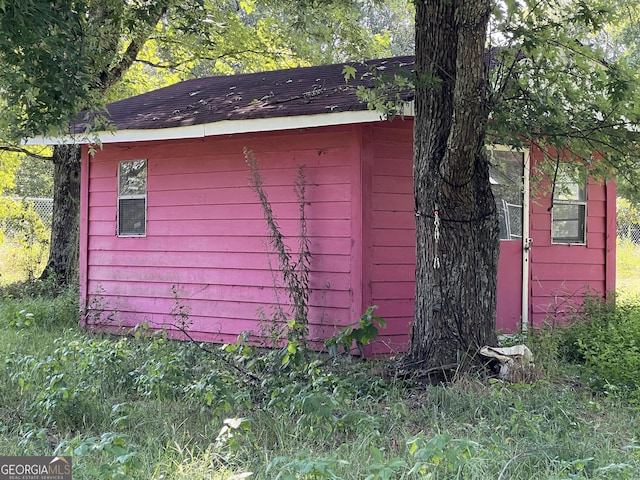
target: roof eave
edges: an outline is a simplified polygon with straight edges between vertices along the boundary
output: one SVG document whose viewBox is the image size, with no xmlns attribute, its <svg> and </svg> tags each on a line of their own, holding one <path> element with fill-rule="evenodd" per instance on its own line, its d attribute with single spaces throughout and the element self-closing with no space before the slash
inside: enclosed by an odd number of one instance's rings
<svg viewBox="0 0 640 480">
<path fill-rule="evenodd" d="M 385 117 L 383 113 L 371 110 L 361 110 L 357 111 L 333 112 L 320 114 L 220 121 L 211 123 L 178 127 L 151 129 L 103 131 L 89 134 L 80 134 L 58 137 L 45 137 L 39 136 L 26 140 L 25 145 L 89 144 L 132 142 L 177 139 L 200 138 L 211 136 L 272 131 L 374 122 L 382 121 Z M 413 102 L 408 102 L 404 106 L 401 116 L 414 116 L 414 107 Z"/>
</svg>

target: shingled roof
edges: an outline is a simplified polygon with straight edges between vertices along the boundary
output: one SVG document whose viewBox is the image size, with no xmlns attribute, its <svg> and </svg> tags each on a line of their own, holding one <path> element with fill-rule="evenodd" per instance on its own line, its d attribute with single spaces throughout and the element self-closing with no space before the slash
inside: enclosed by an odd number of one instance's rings
<svg viewBox="0 0 640 480">
<path fill-rule="evenodd" d="M 413 71 L 414 59 L 411 55 L 356 63 L 325 65 L 255 73 L 201 78 L 182 82 L 157 90 L 116 102 L 107 105 L 106 116 L 117 130 L 144 130 L 194 126 L 229 120 L 261 119 L 366 110 L 368 106 L 357 98 L 356 91 L 358 86 L 374 87 L 374 72 L 394 73 L 401 71 L 407 73 Z M 346 64 L 356 69 L 355 77 L 346 82 L 343 71 Z M 84 131 L 84 122 L 74 124 L 75 132 Z M 403 92 L 403 100 L 412 100 L 413 92 Z"/>
</svg>

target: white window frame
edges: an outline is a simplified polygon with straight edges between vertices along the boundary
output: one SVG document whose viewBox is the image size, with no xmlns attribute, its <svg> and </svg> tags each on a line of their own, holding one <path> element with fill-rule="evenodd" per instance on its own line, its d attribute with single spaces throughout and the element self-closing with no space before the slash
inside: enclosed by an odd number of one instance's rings
<svg viewBox="0 0 640 480">
<path fill-rule="evenodd" d="M 520 181 L 522 179 L 520 202 L 519 204 L 509 203 L 503 200 L 500 205 L 495 208 L 500 208 L 503 212 L 506 230 L 506 237 L 499 240 L 522 240 L 528 237 L 529 226 L 528 197 L 528 178 L 525 174 L 529 160 L 529 150 L 520 148 L 512 148 L 508 146 L 496 144 L 487 145 L 487 153 L 491 162 L 495 162 L 494 152 L 505 152 L 515 154 L 522 155 L 523 171 Z M 520 234 L 514 234 L 511 230 L 511 220 L 510 211 L 514 209 L 520 212 Z M 499 185 L 499 180 L 491 176 L 489 183 Z"/>
<path fill-rule="evenodd" d="M 148 164 L 146 159 L 134 159 L 132 160 L 127 160 L 119 161 L 117 168 L 118 186 L 117 209 L 117 217 L 116 221 L 117 227 L 117 237 L 146 237 L 147 227 L 147 213 L 148 171 Z M 138 232 L 128 231 L 122 232 L 120 219 L 121 215 L 121 200 L 138 200 L 143 199 L 144 205 L 143 232 Z M 122 171 L 122 165 L 134 162 L 140 162 L 140 161 L 144 162 L 145 170 L 145 178 L 144 193 L 131 194 L 129 193 L 122 193 L 121 189 L 122 185 L 121 179 Z"/>
<path fill-rule="evenodd" d="M 552 202 L 553 200 L 553 206 L 551 214 L 551 244 L 586 245 L 587 241 L 588 197 L 588 179 L 585 171 L 579 172 L 578 179 L 569 176 L 566 169 L 562 169 L 562 163 L 558 172 Z M 573 237 L 556 235 L 553 228 L 561 222 L 577 222 L 580 235 Z M 577 207 L 578 214 L 577 218 L 556 218 L 558 211 L 557 206 L 568 206 Z M 574 190 L 576 194 L 572 196 Z M 582 216 L 579 212 L 583 212 Z"/>
</svg>

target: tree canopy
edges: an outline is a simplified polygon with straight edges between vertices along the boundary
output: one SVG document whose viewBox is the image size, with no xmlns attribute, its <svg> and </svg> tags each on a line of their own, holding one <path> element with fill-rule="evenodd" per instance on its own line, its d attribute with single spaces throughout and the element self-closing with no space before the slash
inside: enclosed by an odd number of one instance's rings
<svg viewBox="0 0 640 480">
<path fill-rule="evenodd" d="M 3 113 L 0 117 L 0 130 L 5 137 L 18 138 L 63 132 L 70 118 L 81 110 L 98 108 L 108 101 L 189 77 L 273 68 L 378 56 L 386 52 L 388 38 L 384 32 L 373 33 L 358 21 L 362 13 L 357 7 L 359 2 L 235 0 L 164 0 L 155 2 L 115 0 L 64 0 L 53 2 L 46 0 L 5 0 L 0 3 L 0 84 L 5 92 Z M 169 72 L 169 76 L 151 74 L 159 69 Z"/>
<path fill-rule="evenodd" d="M 589 167 L 591 174 L 608 177 L 615 171 L 633 183 L 638 170 L 637 144 L 640 121 L 640 87 L 637 70 L 624 58 L 607 58 L 604 44 L 600 42 L 601 33 L 617 19 L 619 12 L 610 5 L 584 1 L 560 2 L 550 0 L 541 2 L 506 2 L 494 10 L 493 41 L 500 49 L 493 60 L 490 109 L 492 116 L 488 131 L 488 140 L 498 143 L 522 144 L 526 142 L 540 146 L 547 155 L 554 157 L 560 152 L 571 155 Z"/>
</svg>

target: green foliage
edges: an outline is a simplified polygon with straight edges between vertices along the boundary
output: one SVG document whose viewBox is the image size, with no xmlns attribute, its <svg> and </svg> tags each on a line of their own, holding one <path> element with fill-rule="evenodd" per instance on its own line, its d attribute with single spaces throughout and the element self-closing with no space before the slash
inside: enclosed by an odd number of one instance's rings
<svg viewBox="0 0 640 480">
<path fill-rule="evenodd" d="M 467 439 L 454 439 L 450 434 L 439 434 L 427 440 L 422 437 L 413 438 L 409 442 L 409 452 L 413 457 L 415 462 L 410 471 L 411 474 L 418 474 L 422 478 L 467 478 L 467 464 L 477 459 L 478 453 L 481 445 Z"/>
<path fill-rule="evenodd" d="M 344 77 L 346 83 L 347 82 L 351 79 L 355 78 L 355 75 L 357 71 L 356 68 L 350 65 L 344 65 L 342 73 Z"/>
<path fill-rule="evenodd" d="M 254 438 L 252 433 L 249 419 L 245 418 L 228 418 L 223 421 L 223 425 L 216 438 L 214 445 L 218 451 L 228 450 L 230 452 L 234 452 L 241 449 L 244 442 L 249 442 L 254 443 Z"/>
<path fill-rule="evenodd" d="M 378 2 L 374 1 L 362 2 L 361 7 L 362 16 L 360 22 L 364 25 L 373 33 L 388 38 L 390 56 L 410 55 L 414 53 L 415 27 L 414 28 L 415 7 L 414 3 L 406 0 L 387 0 L 383 2 Z"/>
<path fill-rule="evenodd" d="M 563 333 L 560 345 L 560 352 L 567 360 L 584 364 L 585 374 L 593 388 L 598 391 L 640 402 L 640 379 L 637 374 L 640 369 L 640 307 L 636 304 L 624 304 L 612 305 L 596 301 L 590 301 L 581 317 Z"/>
<path fill-rule="evenodd" d="M 507 144 L 519 147 L 528 141 L 539 147 L 549 160 L 555 159 L 558 151 L 569 152 L 581 163 L 589 166 L 591 175 L 609 177 L 616 168 L 620 177 L 628 177 L 633 182 L 637 165 L 635 150 L 637 131 L 635 127 L 640 121 L 640 86 L 636 70 L 631 67 L 625 58 L 608 58 L 600 37 L 606 26 L 615 24 L 617 13 L 612 3 L 575 1 L 565 2 L 548 1 L 526 2 L 526 9 L 517 1 L 512 0 L 496 4 L 492 29 L 492 44 L 501 49 L 495 52 L 494 67 L 491 71 L 492 82 L 491 117 L 488 133 L 489 143 Z"/>
<path fill-rule="evenodd" d="M 4 363 L 11 381 L 21 393 L 33 395 L 33 402 L 29 408 L 32 421 L 41 424 L 73 427 L 84 424 L 99 413 L 99 400 L 114 392 L 131 387 L 126 360 L 127 349 L 124 340 L 114 343 L 107 341 L 98 342 L 76 335 L 66 339 L 58 338 L 53 342 L 59 346 L 47 355 L 19 355 L 15 352 L 5 357 Z"/>
<path fill-rule="evenodd" d="M 43 126 L 61 127 L 68 118 L 88 104 L 87 86 L 92 82 L 89 57 L 93 52 L 87 46 L 93 42 L 87 37 L 90 33 L 82 23 L 88 12 L 86 2 L 62 1 L 59 5 L 43 0 L 30 0 L 26 2 L 7 0 L 3 3 L 3 13 L 0 17 L 0 29 L 3 40 L 0 44 L 0 84 L 4 86 L 6 106 L 12 107 L 5 109 L 5 127 L 12 126 L 20 131 L 13 132 L 18 138 L 26 134 L 40 133 Z"/>
<path fill-rule="evenodd" d="M 97 110 L 106 102 L 150 90 L 182 79 L 219 73 L 225 74 L 296 65 L 344 60 L 348 57 L 365 58 L 380 56 L 389 46 L 388 36 L 382 31 L 374 32 L 360 21 L 362 17 L 361 1 L 326 2 L 281 0 L 275 1 L 250 0 L 239 2 L 224 0 L 199 0 L 146 2 L 69 0 L 53 4 L 45 0 L 30 0 L 26 3 L 13 0 L 4 0 L 0 20 L 0 82 L 6 94 L 0 130 L 8 138 L 19 138 L 36 134 L 55 134 L 65 131 L 65 123 L 82 109 Z"/>
<path fill-rule="evenodd" d="M 18 154 L 11 152 L 0 152 L 0 285 L 22 280 L 32 279 L 41 272 L 48 252 L 49 232 L 34 209 L 32 204 L 11 197 L 25 182 L 24 177 L 32 179 L 32 175 L 25 175 L 20 169 L 24 164 L 24 159 Z"/>
<path fill-rule="evenodd" d="M 156 399 L 173 398 L 178 398 L 189 385 L 192 379 L 188 372 L 184 370 L 183 365 L 193 352 L 188 345 L 177 345 L 176 348 L 167 349 L 168 340 L 161 337 L 146 340 L 145 345 L 140 345 L 144 353 L 144 361 L 129 374 L 133 379 L 134 386 L 138 394 Z"/>
<path fill-rule="evenodd" d="M 370 344 L 371 341 L 377 338 L 379 333 L 376 324 L 382 328 L 386 328 L 386 321 L 373 313 L 377 306 L 369 306 L 358 322 L 349 325 L 337 334 L 329 338 L 325 341 L 325 345 L 328 349 L 330 355 L 335 357 L 339 352 L 341 347 L 346 354 L 350 353 L 355 341 L 355 343 L 361 357 L 364 357 L 364 346 Z"/>
<path fill-rule="evenodd" d="M 624 224 L 640 224 L 640 209 L 628 200 L 624 198 L 618 198 L 616 203 L 617 207 L 616 211 L 618 221 Z"/>
<path fill-rule="evenodd" d="M 640 59 L 640 50 L 638 46 L 638 40 L 640 33 L 638 20 L 640 16 L 640 5 L 636 0 L 626 1 L 618 1 L 614 0 L 608 5 L 612 10 L 612 19 L 602 29 L 597 38 L 597 42 L 604 51 L 608 61 L 621 59 L 637 72 Z M 640 202 L 640 190 L 639 185 L 640 173 L 636 165 L 628 165 L 629 168 L 619 168 L 617 178 L 617 190 L 620 195 L 637 203 Z"/>
<path fill-rule="evenodd" d="M 29 282 L 15 284 L 5 287 L 1 290 L 2 298 L 0 302 L 0 325 L 19 328 L 44 329 L 55 331 L 60 331 L 77 324 L 78 318 L 78 287 L 72 286 L 62 290 L 58 288 L 52 288 L 54 283 L 51 279 L 46 281 L 34 280 Z M 29 319 L 28 325 L 24 320 Z"/>
<path fill-rule="evenodd" d="M 409 92 L 413 90 L 416 79 L 415 75 L 407 73 L 401 69 L 393 70 L 379 70 L 372 68 L 362 76 L 369 76 L 372 80 L 372 86 L 358 86 L 356 91 L 358 98 L 361 102 L 366 103 L 368 109 L 382 112 L 387 118 L 391 119 L 398 115 L 402 115 Z M 356 69 L 350 65 L 346 65 L 343 69 L 342 73 L 347 84 L 356 75 Z M 422 80 L 427 82 L 435 88 L 439 83 L 438 79 L 423 75 Z"/>
<path fill-rule="evenodd" d="M 136 446 L 131 444 L 129 435 L 108 432 L 101 435 L 83 439 L 79 437 L 61 443 L 56 450 L 56 454 L 73 456 L 75 461 L 74 466 L 74 475 L 81 474 L 93 478 L 102 480 L 113 479 L 126 479 L 130 478 L 141 469 L 142 464 L 139 458 L 139 454 L 136 450 Z M 77 459 L 90 455 L 98 456 L 98 465 L 88 465 L 80 463 L 80 471 L 76 471 Z"/>
<path fill-rule="evenodd" d="M 263 380 L 262 387 L 267 395 L 265 411 L 275 416 L 285 415 L 295 420 L 295 431 L 299 434 L 309 434 L 320 433 L 328 435 L 356 435 L 372 429 L 376 432 L 380 421 L 363 411 L 354 408 L 354 403 L 361 401 L 365 403 L 370 396 L 384 391 L 385 382 L 380 379 L 371 379 L 362 374 L 355 374 L 346 379 L 325 368 L 321 361 L 316 360 L 285 375 L 270 375 Z"/>
<path fill-rule="evenodd" d="M 0 193 L 4 196 L 15 187 L 15 174 L 20 165 L 20 156 L 17 154 L 12 152 L 0 151 Z M 0 214 L 3 214 L 3 208 L 0 208 Z"/>
<path fill-rule="evenodd" d="M 341 478 L 335 472 L 336 466 L 347 463 L 334 455 L 327 457 L 314 457 L 309 451 L 301 451 L 296 454 L 294 458 L 282 457 L 278 457 L 272 460 L 267 467 L 266 473 L 274 475 L 274 479 L 277 480 L 315 479 L 321 479 L 340 480 Z"/>
<path fill-rule="evenodd" d="M 25 201 L 15 201 L 10 198 L 0 198 L 0 244 L 3 272 L 7 278 L 2 283 L 20 280 L 32 280 L 41 273 L 48 255 L 50 233 L 43 223 L 39 215 L 35 210 L 32 203 Z M 20 272 L 27 278 L 18 278 Z"/>
<path fill-rule="evenodd" d="M 195 378 L 187 385 L 183 387 L 186 398 L 217 412 L 231 412 L 236 407 L 249 404 L 250 399 L 248 394 L 244 394 L 234 390 L 235 379 L 228 374 L 218 371 L 214 371 L 203 374 L 200 378 Z"/>
<path fill-rule="evenodd" d="M 7 377 L 17 390 L 33 399 L 28 410 L 33 422 L 60 428 L 76 428 L 104 413 L 103 399 L 119 392 L 128 392 L 122 401 L 131 396 L 156 400 L 184 400 L 213 412 L 228 413 L 248 402 L 246 393 L 237 391 L 237 379 L 224 369 L 212 368 L 206 352 L 194 344 L 170 342 L 161 336 L 137 338 L 123 337 L 117 340 L 91 338 L 78 333 L 55 338 L 52 343 L 57 346 L 50 353 L 29 355 L 13 352 L 4 358 Z M 55 323 L 55 319 L 48 319 L 46 306 L 50 301 L 30 300 L 31 309 L 16 310 L 26 302 L 5 302 L 0 320 L 10 328 L 26 332 L 51 326 L 46 321 Z M 75 314 L 76 322 L 78 313 L 76 306 Z"/>
<path fill-rule="evenodd" d="M 113 337 L 82 332 L 71 324 L 50 326 L 46 317 L 65 307 L 77 315 L 77 306 L 58 303 L 56 298 L 4 298 L 0 312 L 0 364 L 0 449 L 8 454 L 25 455 L 73 454 L 74 477 L 82 480 L 114 478 L 141 480 L 168 478 L 183 480 L 249 478 L 376 480 L 510 478 L 514 480 L 536 478 L 635 479 L 640 475 L 640 446 L 637 441 L 637 406 L 594 392 L 568 367 L 555 378 L 521 386 L 466 377 L 446 386 L 426 386 L 419 379 L 403 381 L 388 376 L 388 362 L 322 362 L 323 357 L 279 368 L 280 355 L 238 342 L 223 357 L 215 347 L 167 340 L 162 334 L 147 334 L 142 328 L 137 336 Z M 14 319 L 25 317 L 21 310 L 34 313 L 31 325 L 19 325 Z"/>
<path fill-rule="evenodd" d="M 376 8 L 375 2 L 347 0 L 343 1 L 287 0 L 257 0 L 245 2 L 255 7 L 251 15 L 259 14 L 264 20 L 260 34 L 267 35 L 270 30 L 272 39 L 276 34 L 280 44 L 286 45 L 284 51 L 291 50 L 298 53 L 299 58 L 308 59 L 312 65 L 346 60 L 350 58 L 374 58 L 387 53 L 389 46 L 389 33 L 387 28 L 376 29 L 362 21 L 366 14 L 363 7 Z"/>
<path fill-rule="evenodd" d="M 68 375 L 62 372 L 62 366 L 57 358 L 50 356 L 39 358 L 32 356 L 24 356 L 20 358 L 7 356 L 4 363 L 9 372 L 9 378 L 22 394 L 35 389 L 35 385 L 39 386 L 35 395 L 31 410 L 32 417 L 35 423 L 41 422 L 49 426 L 58 418 L 64 418 L 65 422 L 69 419 L 73 425 L 77 419 L 73 418 L 73 410 L 78 408 L 79 396 L 70 389 L 67 381 Z"/>
<path fill-rule="evenodd" d="M 12 196 L 21 197 L 38 197 L 51 198 L 53 195 L 53 163 L 42 158 L 44 156 L 51 155 L 51 147 L 39 148 L 37 153 L 40 157 L 35 157 L 22 154 L 15 154 L 19 159 L 19 164 L 15 172 L 14 186 L 7 192 Z"/>
<path fill-rule="evenodd" d="M 18 312 L 14 318 L 9 321 L 9 326 L 19 328 L 28 328 L 32 326 L 32 320 L 35 314 L 25 311 L 27 310 L 23 309 Z"/>
<path fill-rule="evenodd" d="M 369 464 L 369 468 L 372 473 L 367 476 L 365 480 L 391 480 L 397 477 L 400 472 L 404 471 L 407 464 L 405 461 L 398 457 L 394 457 L 387 460 L 382 450 L 372 445 L 370 447 L 370 452 L 372 463 Z"/>
<path fill-rule="evenodd" d="M 616 275 L 617 295 L 619 300 L 630 302 L 637 302 L 640 297 L 640 278 L 637 273 L 640 269 L 640 245 L 634 244 L 630 238 L 621 240 L 617 239 L 616 254 Z"/>
</svg>

